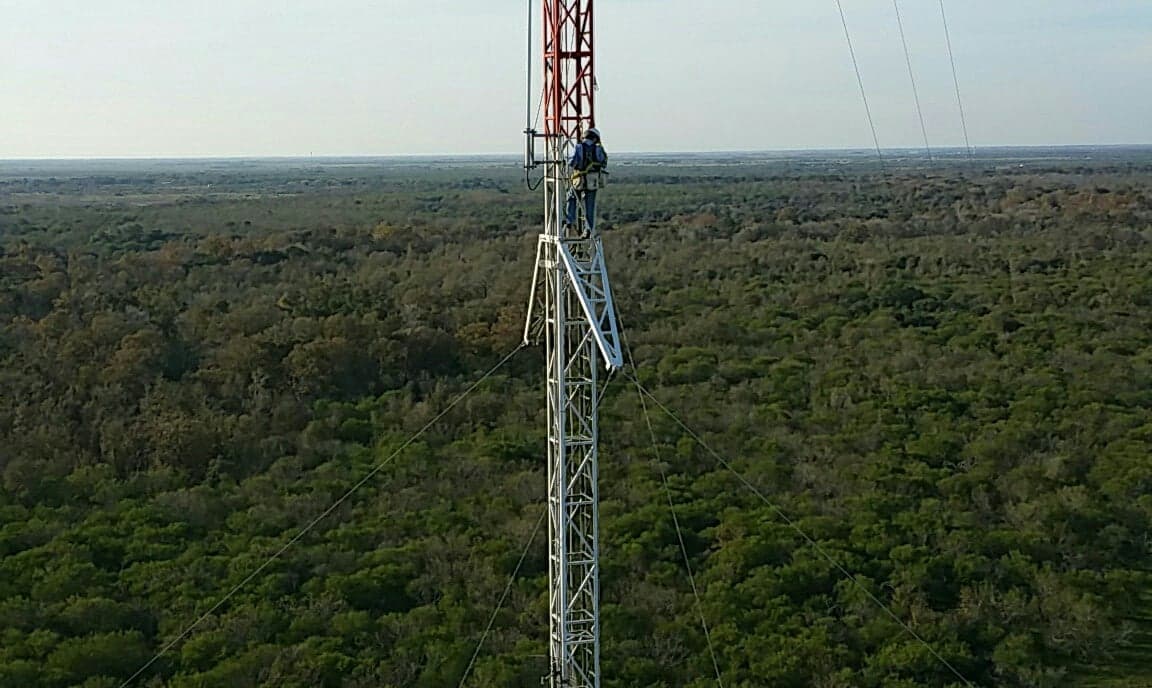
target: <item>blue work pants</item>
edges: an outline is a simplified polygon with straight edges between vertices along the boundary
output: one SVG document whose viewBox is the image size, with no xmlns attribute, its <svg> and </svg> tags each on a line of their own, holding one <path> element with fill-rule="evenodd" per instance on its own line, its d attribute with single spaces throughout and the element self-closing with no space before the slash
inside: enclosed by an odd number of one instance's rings
<svg viewBox="0 0 1152 688">
<path fill-rule="evenodd" d="M 594 230 L 594 220 L 597 191 L 593 190 L 578 191 L 574 189 L 569 189 L 566 208 L 565 218 L 565 222 L 570 225 L 575 225 L 576 218 L 577 200 L 578 195 L 583 196 L 584 201 L 585 219 L 587 228 L 590 233 Z"/>
</svg>

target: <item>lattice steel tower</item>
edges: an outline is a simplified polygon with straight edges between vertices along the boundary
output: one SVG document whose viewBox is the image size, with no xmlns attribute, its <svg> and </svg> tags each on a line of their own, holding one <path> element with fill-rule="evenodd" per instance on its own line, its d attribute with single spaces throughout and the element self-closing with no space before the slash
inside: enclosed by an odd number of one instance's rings
<svg viewBox="0 0 1152 688">
<path fill-rule="evenodd" d="M 598 407 L 602 391 L 600 361 L 609 370 L 621 368 L 622 360 L 618 326 L 599 235 L 582 237 L 583 216 L 579 216 L 575 228 L 564 230 L 562 220 L 571 178 L 566 162 L 583 133 L 595 124 L 595 88 L 593 26 L 593 0 L 543 0 L 543 132 L 527 129 L 526 167 L 543 166 L 544 230 L 539 239 L 524 342 L 543 340 L 546 348 L 547 383 L 550 616 L 550 669 L 548 681 L 551 688 L 600 688 L 599 643 Z M 535 141 L 540 139 L 546 152 L 543 160 L 535 160 Z"/>
</svg>

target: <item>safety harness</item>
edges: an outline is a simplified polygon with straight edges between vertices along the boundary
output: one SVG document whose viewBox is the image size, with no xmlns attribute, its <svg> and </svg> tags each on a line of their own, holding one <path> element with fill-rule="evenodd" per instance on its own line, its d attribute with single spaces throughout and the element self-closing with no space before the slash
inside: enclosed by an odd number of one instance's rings
<svg viewBox="0 0 1152 688">
<path fill-rule="evenodd" d="M 582 150 L 582 168 L 575 170 L 572 176 L 573 187 L 577 190 L 596 190 L 604 185 L 602 174 L 607 163 L 607 153 L 599 142 L 589 144 L 586 139 L 580 143 Z"/>
</svg>

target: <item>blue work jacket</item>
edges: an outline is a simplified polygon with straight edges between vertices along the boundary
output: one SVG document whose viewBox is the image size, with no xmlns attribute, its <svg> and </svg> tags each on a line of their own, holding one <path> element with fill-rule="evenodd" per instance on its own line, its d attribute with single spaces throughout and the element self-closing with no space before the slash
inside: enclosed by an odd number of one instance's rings
<svg viewBox="0 0 1152 688">
<path fill-rule="evenodd" d="M 598 171 L 607 165 L 607 154 L 603 147 L 600 143 L 595 143 L 588 139 L 584 139 L 575 149 L 569 163 L 571 168 L 578 171 L 584 171 L 591 170 Z"/>
</svg>

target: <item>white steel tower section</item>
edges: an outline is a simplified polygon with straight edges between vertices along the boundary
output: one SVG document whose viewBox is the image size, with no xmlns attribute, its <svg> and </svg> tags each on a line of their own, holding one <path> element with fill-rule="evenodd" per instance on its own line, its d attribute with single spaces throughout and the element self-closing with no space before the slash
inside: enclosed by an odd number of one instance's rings
<svg viewBox="0 0 1152 688">
<path fill-rule="evenodd" d="M 600 361 L 610 370 L 622 366 L 618 332 L 610 287 L 604 266 L 600 239 L 579 240 L 558 236 L 559 210 L 552 211 L 546 223 L 546 231 L 539 239 L 532 308 L 526 337 L 543 337 L 546 349 L 547 384 L 550 611 L 551 687 L 556 688 L 599 688 L 599 639 L 598 408 L 601 394 Z M 546 199 L 563 198 L 567 179 L 562 165 L 548 163 L 561 175 L 548 174 Z"/>
</svg>

